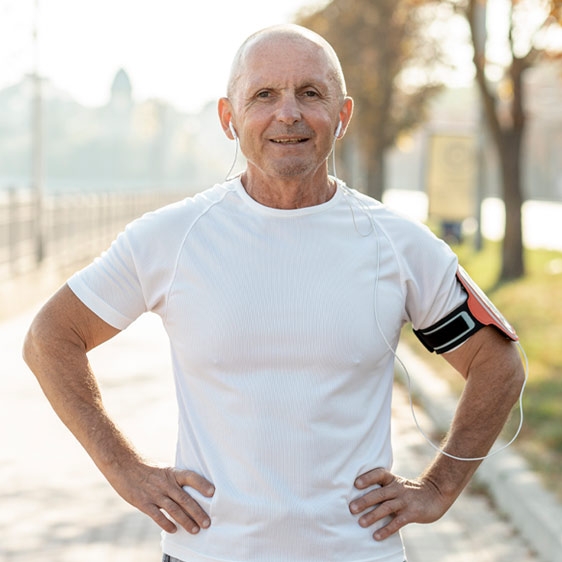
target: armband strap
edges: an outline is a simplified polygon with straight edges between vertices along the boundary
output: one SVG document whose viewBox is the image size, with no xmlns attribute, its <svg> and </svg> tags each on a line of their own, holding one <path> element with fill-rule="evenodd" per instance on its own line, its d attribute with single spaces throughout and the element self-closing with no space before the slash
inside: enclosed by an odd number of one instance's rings
<svg viewBox="0 0 562 562">
<path fill-rule="evenodd" d="M 428 350 L 440 354 L 451 350 L 462 343 L 482 327 L 489 325 L 494 327 L 502 333 L 505 337 L 514 341 L 518 341 L 518 336 L 513 328 L 461 266 L 458 266 L 457 279 L 468 296 L 465 302 L 446 316 L 430 327 L 413 331 Z"/>
</svg>

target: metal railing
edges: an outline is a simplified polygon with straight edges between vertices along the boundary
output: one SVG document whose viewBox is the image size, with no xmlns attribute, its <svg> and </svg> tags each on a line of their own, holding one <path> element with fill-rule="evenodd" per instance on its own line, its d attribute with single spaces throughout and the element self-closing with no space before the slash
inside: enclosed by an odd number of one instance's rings
<svg viewBox="0 0 562 562">
<path fill-rule="evenodd" d="M 63 268 L 98 255 L 130 221 L 149 211 L 185 197 L 191 193 L 149 192 L 112 192 L 56 195 L 46 195 L 40 205 L 31 191 L 22 189 L 11 189 L 0 193 L 0 280 L 14 277 L 31 271 L 47 261 Z"/>
</svg>

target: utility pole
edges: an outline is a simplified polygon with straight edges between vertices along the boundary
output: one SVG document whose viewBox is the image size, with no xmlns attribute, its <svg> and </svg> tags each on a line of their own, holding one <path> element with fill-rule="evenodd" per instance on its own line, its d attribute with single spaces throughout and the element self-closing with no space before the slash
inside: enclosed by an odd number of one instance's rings
<svg viewBox="0 0 562 562">
<path fill-rule="evenodd" d="M 486 151 L 485 147 L 487 140 L 486 132 L 487 122 L 483 102 L 480 97 L 479 124 L 477 134 L 477 167 L 475 193 L 475 217 L 477 226 L 474 241 L 474 247 L 476 251 L 481 251 L 483 246 L 482 223 L 481 209 L 485 193 L 486 175 Z M 486 24 L 486 20 L 487 0 L 481 0 L 476 4 L 475 17 L 475 27 L 477 31 L 475 39 L 475 56 L 477 60 L 484 60 L 486 55 L 486 39 L 487 35 Z"/>
<path fill-rule="evenodd" d="M 43 198 L 43 140 L 42 111 L 42 90 L 41 78 L 39 74 L 39 47 L 38 34 L 39 0 L 34 0 L 34 11 L 32 32 L 33 48 L 32 101 L 31 107 L 32 163 L 32 191 L 34 199 L 34 227 L 35 259 L 38 264 L 42 262 L 44 258 Z"/>
</svg>

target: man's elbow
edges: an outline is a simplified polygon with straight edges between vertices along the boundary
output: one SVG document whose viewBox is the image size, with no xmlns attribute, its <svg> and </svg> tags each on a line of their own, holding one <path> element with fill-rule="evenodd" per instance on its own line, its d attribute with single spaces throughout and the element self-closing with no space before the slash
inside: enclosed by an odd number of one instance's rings
<svg viewBox="0 0 562 562">
<path fill-rule="evenodd" d="M 36 317 L 29 328 L 24 339 L 22 350 L 22 357 L 24 361 L 34 373 L 42 355 L 42 348 L 45 342 L 46 335 L 40 319 Z"/>
<path fill-rule="evenodd" d="M 505 380 L 506 394 L 506 399 L 510 400 L 514 403 L 516 402 L 520 395 L 526 380 L 526 374 L 521 355 L 516 344 L 512 343 L 511 345 L 513 350 L 509 362 L 509 366 L 506 370 L 507 372 L 507 376 Z"/>
<path fill-rule="evenodd" d="M 56 354 L 56 350 L 65 348 L 61 336 L 61 327 L 55 322 L 42 310 L 37 315 L 32 322 L 25 336 L 22 348 L 22 356 L 24 361 L 35 375 L 38 376 L 42 366 Z"/>
</svg>

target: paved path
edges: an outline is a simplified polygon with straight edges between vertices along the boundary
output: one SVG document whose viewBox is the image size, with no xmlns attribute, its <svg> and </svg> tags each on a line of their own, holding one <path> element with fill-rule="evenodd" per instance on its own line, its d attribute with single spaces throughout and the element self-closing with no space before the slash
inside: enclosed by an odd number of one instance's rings
<svg viewBox="0 0 562 562">
<path fill-rule="evenodd" d="M 29 314 L 0 324 L 0 562 L 152 562 L 160 560 L 159 531 L 152 521 L 121 500 L 105 481 L 88 457 L 52 411 L 33 377 L 20 358 L 21 341 L 31 318 Z M 145 315 L 126 331 L 90 354 L 90 359 L 99 377 L 107 408 L 136 446 L 147 456 L 162 462 L 172 462 L 176 435 L 176 408 L 166 339 L 158 318 Z M 411 525 L 403 534 L 410 562 L 529 562 L 537 560 L 510 526 L 495 511 L 483 494 L 465 492 L 442 521 L 429 526 Z M 395 393 L 393 429 L 396 471 L 406 476 L 417 476 L 432 455 L 413 426 L 406 397 L 398 386 Z M 425 428 L 430 428 L 430 422 L 420 415 Z"/>
</svg>

